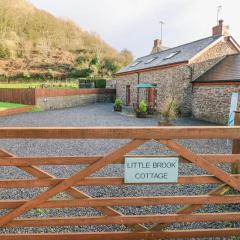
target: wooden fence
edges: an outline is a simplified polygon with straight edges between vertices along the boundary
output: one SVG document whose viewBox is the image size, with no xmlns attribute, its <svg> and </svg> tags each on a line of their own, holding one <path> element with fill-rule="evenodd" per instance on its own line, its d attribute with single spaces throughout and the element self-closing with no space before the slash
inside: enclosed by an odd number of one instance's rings
<svg viewBox="0 0 240 240">
<path fill-rule="evenodd" d="M 62 89 L 58 89 L 36 88 L 24 88 L 18 89 L 4 88 L 0 88 L 0 101 L 17 103 L 31 105 L 35 105 L 37 101 L 37 98 L 51 97 L 64 96 L 82 95 L 91 94 L 112 94 L 114 95 L 116 90 L 114 89 Z"/>
<path fill-rule="evenodd" d="M 31 88 L 16 89 L 6 88 L 0 88 L 0 101 L 4 102 L 8 102 L 24 104 L 29 105 L 35 105 L 36 101 L 35 94 L 35 89 Z"/>
<path fill-rule="evenodd" d="M 1 149 L 0 154 L 0 166 L 14 166 L 32 175 L 35 179 L 0 180 L 0 188 L 25 188 L 48 187 L 46 191 L 41 193 L 36 197 L 30 200 L 24 199 L 15 200 L 11 199 L 0 200 L 0 209 L 12 209 L 8 213 L 0 217 L 0 233 L 2 227 L 12 228 L 21 227 L 77 226 L 88 225 L 102 225 L 123 224 L 127 226 L 130 231 L 118 232 L 58 233 L 18 234 L 0 234 L 0 240 L 51 239 L 67 240 L 112 239 L 152 239 L 210 237 L 240 236 L 240 228 L 208 229 L 180 229 L 172 230 L 166 229 L 170 224 L 192 222 L 240 221 L 240 212 L 194 213 L 207 204 L 240 204 L 240 175 L 236 173 L 229 173 L 222 170 L 216 163 L 236 164 L 240 162 L 240 154 L 196 154 L 178 142 L 179 139 L 234 139 L 239 142 L 240 136 L 240 127 L 137 127 L 91 128 L 0 128 L 0 139 L 131 139 L 128 143 L 108 154 L 103 156 L 77 156 L 55 157 L 18 157 Z M 201 175 L 179 176 L 178 184 L 205 184 L 218 184 L 218 187 L 203 195 L 158 196 L 94 198 L 79 190 L 75 186 L 87 186 L 91 187 L 108 185 L 117 186 L 125 186 L 123 177 L 95 177 L 91 175 L 109 164 L 122 164 L 126 155 L 152 138 L 176 153 L 179 157 L 181 162 L 193 164 L 208 172 L 208 175 Z M 69 208 L 71 207 L 93 207 L 104 214 L 100 216 L 93 216 L 46 218 L 18 218 L 31 209 L 40 208 Z M 186 205 L 175 213 L 167 214 L 137 215 L 124 215 L 112 207 L 119 206 L 148 206 L 167 204 L 174 205 L 179 204 Z M 76 165 L 78 164 L 87 164 L 87 166 L 69 178 L 56 178 L 38 167 L 46 165 Z M 60 192 L 66 192 L 73 199 L 52 200 Z M 236 190 L 237 194 L 231 195 L 227 192 L 231 189 Z M 150 228 L 142 224 L 154 224 Z"/>
</svg>

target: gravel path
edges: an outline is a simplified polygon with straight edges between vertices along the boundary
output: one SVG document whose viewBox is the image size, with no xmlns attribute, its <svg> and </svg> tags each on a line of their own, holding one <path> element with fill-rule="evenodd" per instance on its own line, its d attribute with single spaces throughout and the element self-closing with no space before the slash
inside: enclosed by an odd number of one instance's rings
<svg viewBox="0 0 240 240">
<path fill-rule="evenodd" d="M 35 113 L 27 113 L 10 117 L 0 118 L 0 126 L 23 126 L 27 127 L 34 126 L 157 126 L 157 119 L 153 118 L 143 119 L 138 119 L 126 113 L 117 113 L 112 111 L 112 104 L 96 104 L 82 107 Z M 22 140 L 0 140 L 0 147 L 5 149 L 18 156 L 52 156 L 57 155 L 61 156 L 68 155 L 96 155 L 105 154 L 112 151 L 130 140 Z M 80 190 L 94 197 L 131 196 L 142 196 L 175 195 L 184 194 L 188 195 L 201 194 L 205 194 L 218 185 L 213 185 L 170 185 L 154 185 L 113 187 L 109 186 L 103 187 L 81 187 Z M 180 142 L 193 151 L 199 153 L 227 153 L 231 152 L 231 144 L 224 140 L 185 140 Z M 50 228 L 1 229 L 0 233 L 17 232 L 36 232 L 99 231 L 113 231 L 127 229 L 123 226 L 94 226 L 90 227 L 86 226 L 78 227 Z M 91 216 L 102 214 L 92 208 L 71 208 L 73 209 L 35 210 L 31 211 L 24 215 L 24 217 L 69 216 Z M 182 206 L 180 205 L 172 206 L 163 206 L 135 207 L 118 207 L 114 208 L 125 214 L 142 214 L 165 213 L 173 213 Z M 0 189 L 0 199 L 30 199 L 46 189 L 14 189 L 10 190 L 4 189 Z M 78 166 L 47 166 L 41 168 L 58 177 L 68 177 L 86 166 L 80 165 Z M 154 141 L 149 141 L 130 154 L 162 154 L 171 153 L 170 151 Z M 1 168 L 0 179 L 21 179 L 32 178 L 28 174 L 15 168 L 5 167 Z M 220 228 L 229 226 L 233 227 L 240 226 L 240 223 L 232 223 L 197 223 L 176 224 L 169 227 L 172 228 L 178 228 L 183 226 L 189 228 L 209 227 Z M 110 165 L 96 173 L 95 176 L 123 176 L 123 168 L 119 165 Z M 204 207 L 204 211 L 212 212 L 227 211 L 239 211 L 239 205 L 227 205 L 211 206 L 209 205 Z M 180 175 L 201 174 L 205 172 L 198 168 L 189 164 L 181 164 L 179 169 Z M 179 119 L 176 124 L 179 125 L 210 125 L 209 123 L 188 119 Z M 59 198 L 67 197 L 63 193 L 58 195 Z M 226 171 L 230 171 L 226 166 L 222 166 Z M 1 216 L 6 212 L 0 211 Z"/>
</svg>

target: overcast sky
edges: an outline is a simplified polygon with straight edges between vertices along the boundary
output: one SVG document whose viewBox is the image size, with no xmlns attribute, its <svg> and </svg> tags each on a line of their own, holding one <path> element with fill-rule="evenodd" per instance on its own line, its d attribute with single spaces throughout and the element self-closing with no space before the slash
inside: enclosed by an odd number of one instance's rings
<svg viewBox="0 0 240 240">
<path fill-rule="evenodd" d="M 220 18 L 224 19 L 225 24 L 230 26 L 231 35 L 240 43 L 240 0 L 28 0 L 38 7 L 48 11 L 57 16 L 68 18 L 74 21 L 85 30 L 98 33 L 101 37 L 113 47 L 119 50 L 126 48 L 132 51 L 135 57 L 146 55 L 150 52 L 153 44 L 153 40 L 160 37 L 161 30 L 159 22 L 163 21 L 166 23 L 163 28 L 163 43 L 165 46 L 172 47 L 203 38 L 211 35 L 212 26 L 216 25 L 217 11 L 217 6 L 222 5 L 222 10 L 220 14 Z"/>
</svg>

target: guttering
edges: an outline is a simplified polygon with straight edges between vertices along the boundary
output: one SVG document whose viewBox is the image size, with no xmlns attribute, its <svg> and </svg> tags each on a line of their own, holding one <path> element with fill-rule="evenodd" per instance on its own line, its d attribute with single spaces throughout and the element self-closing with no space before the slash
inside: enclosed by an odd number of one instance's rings
<svg viewBox="0 0 240 240">
<path fill-rule="evenodd" d="M 193 86 L 202 86 L 217 85 L 240 85 L 240 80 L 233 80 L 229 81 L 220 80 L 216 81 L 212 81 L 192 82 Z"/>
<path fill-rule="evenodd" d="M 146 68 L 140 69 L 129 71 L 117 73 L 114 74 L 114 76 L 121 76 L 131 74 L 145 72 L 151 71 L 164 69 L 173 67 L 188 63 L 188 60 L 186 60 L 184 61 L 178 62 L 170 64 L 168 64 L 157 66 Z"/>
</svg>

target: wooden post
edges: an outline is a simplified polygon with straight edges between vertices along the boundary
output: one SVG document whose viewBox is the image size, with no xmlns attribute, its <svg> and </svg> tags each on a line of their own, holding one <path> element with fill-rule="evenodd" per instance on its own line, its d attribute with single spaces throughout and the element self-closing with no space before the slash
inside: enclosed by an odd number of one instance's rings
<svg viewBox="0 0 240 240">
<path fill-rule="evenodd" d="M 240 152 L 240 140 L 238 139 L 234 139 L 233 142 L 232 149 L 232 153 L 235 154 L 239 154 Z M 231 173 L 234 174 L 238 174 L 240 171 L 240 161 L 233 163 L 231 167 Z M 235 118 L 234 125 L 236 126 L 240 126 L 240 111 L 235 111 Z"/>
</svg>

